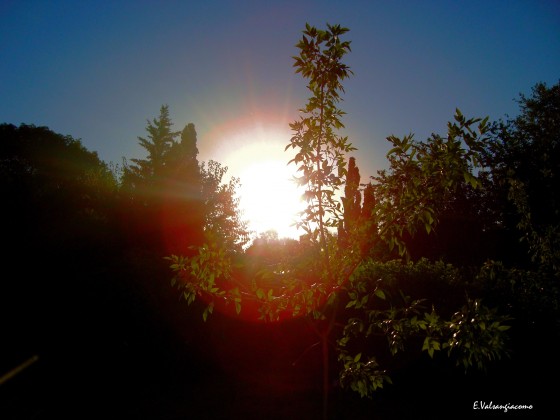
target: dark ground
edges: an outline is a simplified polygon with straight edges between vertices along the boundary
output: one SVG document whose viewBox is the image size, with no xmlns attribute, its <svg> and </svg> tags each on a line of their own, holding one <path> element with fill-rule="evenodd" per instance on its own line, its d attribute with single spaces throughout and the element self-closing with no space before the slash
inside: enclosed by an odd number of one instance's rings
<svg viewBox="0 0 560 420">
<path fill-rule="evenodd" d="M 113 331 L 113 336 L 100 341 L 99 332 L 62 338 L 60 343 L 38 354 L 38 361 L 18 375 L 0 385 L 0 420 L 57 419 L 279 419 L 321 419 L 321 368 L 318 347 L 300 356 L 314 339 L 302 322 L 273 326 L 231 321 L 216 315 L 205 324 L 193 320 L 187 330 L 178 332 L 168 325 L 147 322 L 142 325 L 129 325 L 129 331 L 121 337 Z M 554 360 L 552 344 L 536 353 L 520 355 L 491 367 L 487 375 L 476 373 L 465 376 L 460 369 L 453 369 L 447 361 L 433 362 L 425 355 L 393 373 L 394 384 L 381 391 L 371 401 L 339 388 L 333 378 L 329 419 L 385 419 L 504 418 L 517 417 L 547 418 L 556 403 L 558 369 L 549 363 Z M 533 405 L 534 410 L 513 412 L 473 410 L 474 401 Z"/>
<path fill-rule="evenodd" d="M 0 386 L 0 420 L 131 419 L 164 420 L 197 419 L 322 419 L 320 345 L 305 351 L 316 342 L 316 337 L 302 319 L 279 324 L 251 323 L 228 318 L 216 312 L 203 324 L 200 306 L 178 302 L 176 293 L 166 281 L 143 286 L 127 284 L 117 287 L 113 277 L 108 277 L 104 285 L 99 272 L 80 277 L 78 283 L 72 275 L 58 283 L 52 279 L 34 276 L 33 287 L 21 282 L 9 289 L 10 294 L 1 293 L 0 377 L 36 354 L 38 361 Z M 392 374 L 393 384 L 378 392 L 372 400 L 363 399 L 357 394 L 339 387 L 336 380 L 337 361 L 333 359 L 329 419 L 440 419 L 529 417 L 548 419 L 558 403 L 558 364 L 556 333 L 548 328 L 535 326 L 512 332 L 512 359 L 490 364 L 488 374 L 473 372 L 467 375 L 443 356 L 431 361 L 425 352 L 396 363 Z M 474 401 L 498 404 L 533 404 L 532 411 L 473 410 Z"/>
</svg>

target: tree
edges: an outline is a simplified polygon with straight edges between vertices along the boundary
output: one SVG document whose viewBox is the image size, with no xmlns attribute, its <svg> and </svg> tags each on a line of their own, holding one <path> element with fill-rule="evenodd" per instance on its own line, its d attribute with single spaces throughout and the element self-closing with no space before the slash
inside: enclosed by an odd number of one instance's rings
<svg viewBox="0 0 560 420">
<path fill-rule="evenodd" d="M 338 228 L 338 239 L 341 247 L 349 247 L 348 238 L 352 231 L 356 230 L 362 218 L 362 209 L 361 202 L 362 198 L 360 190 L 360 174 L 355 162 L 355 158 L 351 157 L 349 160 L 345 186 L 344 191 L 345 195 L 341 199 L 343 207 L 343 217 Z"/>
<path fill-rule="evenodd" d="M 175 139 L 179 133 L 171 131 L 173 124 L 169 115 L 169 110 L 167 105 L 161 105 L 159 117 L 152 120 L 147 120 L 147 125 L 146 130 L 148 134 L 147 138 L 142 137 L 138 137 L 139 144 L 147 151 L 148 155 L 146 159 L 131 159 L 133 165 L 124 165 L 123 185 L 136 191 L 136 194 L 146 196 L 145 200 L 156 192 L 163 177 L 165 172 L 169 157 L 169 153 L 175 143 Z"/>
<path fill-rule="evenodd" d="M 181 133 L 181 140 L 172 142 L 168 152 L 164 172 L 164 184 L 163 193 L 165 198 L 162 211 L 163 234 L 166 239 L 166 251 L 172 253 L 192 254 L 192 248 L 203 244 L 205 227 L 208 211 L 204 201 L 204 174 L 198 161 L 197 134 L 194 124 L 188 123 Z"/>
<path fill-rule="evenodd" d="M 289 125 L 294 133 L 287 148 L 299 149 L 292 161 L 302 174 L 297 183 L 306 187 L 305 195 L 308 205 L 305 211 L 306 216 L 299 224 L 306 232 L 312 241 L 319 241 L 324 251 L 323 263 L 328 271 L 329 255 L 327 241 L 329 228 L 338 228 L 342 214 L 342 210 L 337 199 L 336 194 L 343 184 L 346 173 L 345 164 L 345 154 L 355 150 L 346 137 L 337 135 L 337 130 L 344 127 L 341 121 L 344 112 L 337 108 L 337 104 L 341 99 L 340 93 L 344 91 L 342 81 L 352 73 L 348 66 L 342 62 L 343 56 L 350 51 L 350 41 L 340 41 L 341 36 L 349 30 L 338 25 L 328 26 L 328 30 L 318 30 L 314 27 L 307 25 L 303 37 L 297 45 L 301 55 L 294 57 L 296 73 L 301 73 L 304 78 L 309 80 L 307 87 L 312 95 L 305 107 L 299 110 L 304 116 Z"/>
<path fill-rule="evenodd" d="M 504 257 L 500 259 L 492 258 L 485 262 L 479 275 L 478 284 L 500 305 L 509 307 L 523 320 L 529 333 L 535 332 L 538 325 L 544 332 L 554 328 L 560 317 L 560 290 L 558 281 L 560 277 L 560 205 L 559 184 L 560 160 L 559 156 L 560 98 L 560 83 L 549 87 L 542 83 L 538 83 L 533 87 L 531 96 L 519 95 L 520 114 L 516 118 L 497 122 L 492 127 L 485 157 L 485 170 L 482 174 L 482 196 L 492 219 L 493 227 Z"/>
<path fill-rule="evenodd" d="M 488 172 L 496 203 L 504 203 L 498 217 L 502 225 L 515 225 L 528 247 L 533 263 L 545 265 L 556 271 L 560 270 L 560 183 L 558 175 L 560 171 L 560 83 L 549 88 L 543 83 L 539 83 L 534 86 L 530 98 L 520 94 L 519 104 L 521 113 L 517 118 L 506 121 L 500 121 L 493 126 L 491 143 L 488 150 Z"/>
<path fill-rule="evenodd" d="M 116 186 L 116 180 L 109 167 L 99 159 L 97 153 L 88 151 L 78 139 L 56 133 L 45 127 L 22 124 L 18 127 L 10 124 L 1 124 L 0 129 L 0 174 L 3 197 L 10 197 L 2 208 L 7 231 L 19 232 L 19 238 L 25 238 L 25 231 L 37 233 L 38 229 L 44 233 L 62 238 L 66 234 L 74 234 L 92 223 L 104 224 L 110 218 Z M 14 219 L 19 220 L 29 219 L 21 225 L 7 222 Z"/>
<path fill-rule="evenodd" d="M 44 126 L 0 124 L 0 194 L 3 200 L 0 209 L 0 217 L 3 242 L 2 257 L 4 274 L 0 280 L 0 328 L 3 333 L 2 359 L 4 368 L 25 354 L 40 354 L 47 366 L 56 366 L 61 377 L 68 379 L 67 366 L 73 365 L 72 356 L 66 350 L 82 340 L 87 329 L 89 340 L 95 333 L 85 318 L 100 320 L 105 315 L 98 310 L 100 301 L 108 302 L 114 298 L 114 284 L 108 287 L 113 293 L 104 294 L 104 282 L 119 250 L 114 211 L 116 203 L 117 182 L 108 165 L 101 161 L 96 153 L 87 150 L 78 139 L 57 133 Z"/>
<path fill-rule="evenodd" d="M 368 195 L 361 207 L 358 189 L 359 172 L 353 160 L 347 161 L 348 154 L 355 149 L 347 138 L 338 134 L 338 130 L 344 128 L 341 118 L 345 113 L 337 107 L 344 89 L 342 83 L 352 72 L 341 60 L 350 50 L 350 42 L 340 40 L 348 30 L 338 25 L 327 25 L 326 31 L 307 25 L 297 46 L 301 54 L 293 58 L 295 68 L 307 81 L 311 95 L 298 120 L 290 124 L 293 134 L 286 149 L 295 148 L 294 162 L 299 173 L 298 183 L 306 188 L 304 195 L 308 203 L 298 224 L 307 233 L 300 242 L 306 249 L 306 259 L 295 264 L 275 265 L 273 274 L 283 273 L 275 287 L 271 287 L 261 278 L 251 279 L 250 284 L 239 284 L 232 276 L 231 262 L 218 250 L 203 247 L 196 258 L 171 257 L 171 268 L 176 274 L 172 283 L 178 283 L 187 302 L 191 303 L 198 297 L 210 302 L 202 314 L 205 320 L 217 301 L 229 302 L 238 314 L 246 303 L 257 302 L 262 320 L 271 321 L 297 316 L 307 316 L 319 340 L 323 364 L 323 416 L 327 418 L 330 387 L 330 360 L 332 336 L 338 332 L 336 350 L 341 367 L 340 383 L 368 397 L 390 379 L 387 371 L 381 368 L 367 339 L 372 334 L 384 334 L 392 355 L 403 350 L 406 339 L 414 335 L 423 337 L 422 350 L 432 356 L 442 348 L 458 356 L 458 362 L 466 366 L 483 366 L 487 361 L 500 356 L 504 349 L 504 320 L 475 299 L 469 300 L 448 320 L 443 320 L 434 309 L 426 310 L 421 301 L 390 290 L 390 280 L 372 276 L 362 252 L 354 246 L 364 237 L 362 229 L 378 229 L 383 240 L 405 252 L 402 234 L 406 229 L 413 234 L 420 221 L 428 232 L 435 224 L 437 200 L 448 197 L 462 179 L 477 185 L 470 166 L 478 163 L 480 142 L 472 127 L 478 121 L 480 130 L 484 131 L 486 121 L 466 120 L 458 110 L 455 123 L 449 123 L 447 139 L 435 135 L 429 144 L 415 144 L 410 136 L 401 140 L 393 136 L 389 139 L 395 146 L 388 156 L 392 171 L 380 174 L 375 185 L 365 188 Z M 486 325 L 492 325 L 488 333 L 477 335 L 475 331 L 484 329 Z M 345 236 L 340 242 L 335 236 L 339 227 Z M 370 219 L 371 223 L 355 223 L 361 216 Z M 342 187 L 347 186 L 342 204 L 339 198 Z M 457 335 L 467 335 L 467 341 L 456 340 Z M 339 323 L 345 325 L 342 331 L 337 330 Z M 360 343 L 359 335 L 366 339 Z"/>
<path fill-rule="evenodd" d="M 348 174 L 345 163 L 347 154 L 355 149 L 346 137 L 338 134 L 338 130 L 344 128 L 341 118 L 345 113 L 337 106 L 344 91 L 342 82 L 353 73 L 343 61 L 344 56 L 351 51 L 350 42 L 340 39 L 349 30 L 339 25 L 327 25 L 327 30 L 321 30 L 307 24 L 302 37 L 296 46 L 300 53 L 294 57 L 294 67 L 308 82 L 307 88 L 311 95 L 305 107 L 300 110 L 302 117 L 290 125 L 293 135 L 287 148 L 297 149 L 297 153 L 292 161 L 302 175 L 298 180 L 299 184 L 306 187 L 304 194 L 308 204 L 303 219 L 299 224 L 306 232 L 311 243 L 317 247 L 319 281 L 302 300 L 297 294 L 291 298 L 291 306 L 295 309 L 303 305 L 307 314 L 312 314 L 315 319 L 328 319 L 326 326 L 315 328 L 320 339 L 323 363 L 323 417 L 327 417 L 329 388 L 329 338 L 333 329 L 337 311 L 336 306 L 338 301 L 336 291 L 347 279 L 357 262 L 357 255 L 343 248 L 337 249 L 331 232 L 342 225 L 343 230 L 349 226 L 344 224 L 344 211 L 352 212 L 357 205 L 353 201 L 355 197 L 346 197 L 346 209 L 342 208 L 337 196 Z M 350 167 L 350 190 L 358 174 Z M 331 309 L 319 306 L 326 301 L 334 305 Z"/>
<path fill-rule="evenodd" d="M 241 217 L 239 206 L 239 198 L 235 195 L 240 183 L 238 178 L 233 177 L 226 183 L 224 179 L 228 169 L 217 162 L 210 160 L 207 164 L 203 163 L 201 167 L 202 195 L 205 219 L 204 224 L 204 236 L 206 242 L 218 242 L 219 246 L 229 253 L 240 253 L 248 240 L 247 224 Z"/>
<path fill-rule="evenodd" d="M 252 299 L 261 303 L 262 318 L 273 320 L 279 319 L 281 312 L 312 314 L 316 318 L 326 318 L 319 305 L 324 299 L 336 297 L 333 291 L 343 283 L 342 265 L 335 267 L 331 255 L 335 243 L 331 231 L 339 226 L 343 210 L 335 195 L 344 183 L 345 170 L 345 154 L 354 150 L 347 138 L 337 135 L 336 131 L 344 126 L 340 119 L 344 113 L 335 106 L 340 100 L 340 92 L 344 90 L 341 82 L 352 72 L 340 59 L 350 50 L 350 42 L 339 39 L 349 30 L 338 25 L 329 25 L 327 30 L 319 30 L 307 24 L 303 37 L 297 45 L 301 55 L 294 57 L 296 72 L 309 80 L 308 89 L 313 93 L 304 109 L 300 110 L 305 116 L 289 125 L 294 133 L 287 148 L 295 148 L 297 152 L 293 160 L 301 174 L 297 183 L 306 186 L 305 197 L 308 203 L 305 216 L 299 224 L 306 232 L 308 241 L 316 250 L 317 257 L 306 262 L 308 267 L 302 270 L 289 270 L 290 275 L 277 297 L 273 289 L 265 291 L 254 282 L 251 287 Z M 200 258 L 189 261 L 174 258 L 172 267 L 187 285 L 188 292 L 185 296 L 190 303 L 203 293 L 211 295 L 213 299 L 228 299 L 234 302 L 236 309 L 240 311 L 241 293 L 238 287 L 225 291 L 215 285 L 215 277 L 226 274 L 226 278 L 231 277 L 231 272 L 218 253 L 202 251 Z M 326 413 L 329 377 L 328 337 L 333 327 L 334 319 L 333 315 L 324 331 L 317 331 L 321 337 L 324 365 L 324 401 Z M 320 282 L 308 284 L 302 279 L 298 282 L 297 274 L 308 273 L 310 268 L 318 273 Z M 204 319 L 213 309 L 213 302 L 204 313 Z M 201 261 L 207 263 L 203 269 L 200 265 Z M 352 271 L 347 270 L 346 278 Z"/>
<path fill-rule="evenodd" d="M 168 252 L 189 254 L 189 246 L 200 246 L 203 242 L 204 214 L 202 192 L 202 178 L 198 160 L 197 137 L 194 124 L 188 124 L 181 133 L 172 130 L 173 123 L 169 115 L 168 105 L 163 105 L 157 118 L 147 121 L 147 137 L 138 137 L 140 145 L 147 151 L 148 155 L 145 159 L 131 159 L 131 165 L 125 162 L 121 185 L 122 196 L 128 200 L 128 207 L 125 211 L 136 218 L 133 228 L 137 236 L 138 232 L 144 244 L 156 248 L 166 247 Z M 181 134 L 181 141 L 175 140 Z"/>
<path fill-rule="evenodd" d="M 486 140 L 487 119 L 466 119 L 457 108 L 453 122 L 448 122 L 448 132 L 446 137 L 434 134 L 425 142 L 415 142 L 413 134 L 400 138 L 393 136 L 386 138 L 393 146 L 387 154 L 390 165 L 389 170 L 383 170 L 373 177 L 375 200 L 372 216 L 379 229 L 381 237 L 388 243 L 391 249 L 396 247 L 402 256 L 408 253 L 404 239 L 405 233 L 413 237 L 420 228 L 430 233 L 438 221 L 438 217 L 448 207 L 458 188 L 466 182 L 475 188 L 479 182 L 474 174 L 474 170 L 479 167 Z"/>
</svg>

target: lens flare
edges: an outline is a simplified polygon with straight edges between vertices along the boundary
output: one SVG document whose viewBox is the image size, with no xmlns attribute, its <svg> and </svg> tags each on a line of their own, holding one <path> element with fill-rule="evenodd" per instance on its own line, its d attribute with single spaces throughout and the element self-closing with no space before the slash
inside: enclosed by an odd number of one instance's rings
<svg viewBox="0 0 560 420">
<path fill-rule="evenodd" d="M 224 147 L 222 160 L 228 168 L 228 174 L 239 178 L 241 184 L 238 194 L 243 219 L 247 220 L 251 231 L 257 236 L 269 230 L 275 230 L 280 238 L 298 238 L 301 233 L 294 226 L 299 212 L 303 210 L 304 206 L 302 199 L 303 189 L 297 186 L 293 179 L 296 174 L 296 168 L 294 164 L 287 164 L 294 156 L 288 151 L 283 151 L 291 136 L 288 131 L 272 127 L 265 127 L 261 125 L 233 133 L 223 140 Z"/>
</svg>

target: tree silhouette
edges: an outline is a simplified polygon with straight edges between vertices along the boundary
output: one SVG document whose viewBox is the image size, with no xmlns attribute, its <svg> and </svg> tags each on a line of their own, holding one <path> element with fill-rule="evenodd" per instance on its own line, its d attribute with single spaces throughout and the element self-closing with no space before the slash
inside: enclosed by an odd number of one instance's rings
<svg viewBox="0 0 560 420">
<path fill-rule="evenodd" d="M 534 86 L 530 97 L 520 96 L 519 102 L 521 114 L 513 120 L 498 122 L 493 128 L 492 142 L 489 148 L 489 174 L 492 181 L 496 197 L 507 197 L 508 201 L 502 200 L 495 202 L 504 204 L 502 213 L 507 219 L 501 221 L 516 226 L 523 240 L 528 247 L 533 262 L 547 265 L 556 270 L 560 270 L 560 183 L 558 175 L 560 168 L 560 83 L 549 88 L 543 83 L 539 83 Z"/>
<path fill-rule="evenodd" d="M 131 159 L 134 165 L 124 165 L 123 184 L 129 188 L 136 190 L 136 196 L 145 196 L 145 200 L 154 195 L 159 187 L 165 172 L 169 157 L 169 153 L 172 148 L 179 133 L 172 131 L 172 122 L 169 115 L 169 110 L 167 105 L 162 105 L 160 109 L 160 113 L 158 117 L 147 121 L 146 131 L 148 132 L 147 138 L 143 137 L 138 137 L 139 143 L 148 153 L 147 159 Z"/>
<path fill-rule="evenodd" d="M 216 243 L 228 253 L 240 253 L 248 240 L 247 222 L 243 220 L 239 207 L 239 199 L 236 194 L 239 184 L 239 178 L 232 177 L 226 182 L 225 177 L 228 168 L 215 161 L 211 160 L 207 163 L 203 163 L 201 167 L 202 195 L 204 210 L 204 235 L 206 243 Z"/>
<path fill-rule="evenodd" d="M 355 231 L 361 220 L 362 212 L 361 202 L 362 198 L 360 190 L 360 175 L 358 167 L 356 165 L 355 158 L 351 157 L 348 162 L 348 166 L 344 190 L 344 195 L 341 199 L 343 206 L 343 217 L 339 226 L 338 233 L 338 239 L 341 247 L 350 246 L 348 240 L 351 231 Z"/>
<path fill-rule="evenodd" d="M 128 201 L 128 211 L 132 216 L 132 230 L 141 238 L 141 243 L 157 249 L 164 255 L 168 252 L 190 254 L 190 247 L 200 246 L 203 242 L 204 218 L 204 207 L 202 195 L 202 178 L 198 160 L 197 137 L 194 124 L 188 124 L 180 133 L 172 130 L 173 123 L 169 115 L 168 105 L 163 105 L 157 118 L 147 121 L 147 137 L 138 137 L 139 143 L 148 153 L 146 159 L 131 159 L 132 165 L 125 162 L 121 185 L 122 197 Z M 181 141 L 175 140 L 181 134 Z"/>
<path fill-rule="evenodd" d="M 393 145 L 387 155 L 390 165 L 389 170 L 381 170 L 373 179 L 375 206 L 372 213 L 374 223 L 378 226 L 381 238 L 385 240 L 391 249 L 397 249 L 400 255 L 409 255 L 404 238 L 416 235 L 419 229 L 430 233 L 437 224 L 440 216 L 449 205 L 457 189 L 465 182 L 476 188 L 480 182 L 475 175 L 475 170 L 481 168 L 481 162 L 487 140 L 487 119 L 467 119 L 457 108 L 453 122 L 449 122 L 447 137 L 434 134 L 424 142 L 416 142 L 412 134 L 399 138 L 393 135 L 386 139 Z"/>
<path fill-rule="evenodd" d="M 99 310 L 99 302 L 115 294 L 115 284 L 106 288 L 111 269 L 120 255 L 120 237 L 115 219 L 117 195 L 117 182 L 109 167 L 99 159 L 96 153 L 88 151 L 77 138 L 56 133 L 46 127 L 22 124 L 18 127 L 10 124 L 0 124 L 0 193 L 3 198 L 0 216 L 4 246 L 2 251 L 3 271 L 0 281 L 0 325 L 3 335 L 0 357 L 3 373 L 7 363 L 13 363 L 24 355 L 38 354 L 40 359 L 45 356 L 47 366 L 57 365 L 57 379 L 69 380 L 70 373 L 66 366 L 72 366 L 74 361 L 67 349 L 85 342 L 96 334 L 92 330 L 86 339 L 84 330 L 95 321 L 102 325 L 106 315 Z"/>
<path fill-rule="evenodd" d="M 390 170 L 381 172 L 366 189 L 363 207 L 359 187 L 360 177 L 354 158 L 347 163 L 347 155 L 356 148 L 337 131 L 344 127 L 341 118 L 345 113 L 337 107 L 344 89 L 342 83 L 352 72 L 342 59 L 350 50 L 350 42 L 340 39 L 349 30 L 338 25 L 328 25 L 325 31 L 307 24 L 298 45 L 299 55 L 294 58 L 294 67 L 307 81 L 311 95 L 297 120 L 290 124 L 293 134 L 286 149 L 293 148 L 296 153 L 292 161 L 298 168 L 298 183 L 306 188 L 304 196 L 308 204 L 298 224 L 306 233 L 298 242 L 304 260 L 291 259 L 266 267 L 245 283 L 234 276 L 231 256 L 225 250 L 210 243 L 203 246 L 196 257 L 170 256 L 174 280 L 189 305 L 200 297 L 204 302 L 203 320 L 207 318 L 217 304 L 230 305 L 238 314 L 247 306 L 257 306 L 261 321 L 274 321 L 304 315 L 320 341 L 310 346 L 321 350 L 323 385 L 323 418 L 328 416 L 333 341 L 340 369 L 339 383 L 367 397 L 392 379 L 378 361 L 380 342 L 371 340 L 376 336 L 384 336 L 391 357 L 403 351 L 407 342 L 418 345 L 431 357 L 443 349 L 463 367 L 484 367 L 487 362 L 500 357 L 505 351 L 505 318 L 470 297 L 457 309 L 455 300 L 446 310 L 454 315 L 441 318 L 433 304 L 430 311 L 422 298 L 414 298 L 402 292 L 391 276 L 379 278 L 373 261 L 365 259 L 364 244 L 369 233 L 373 232 L 390 247 L 406 254 L 405 233 L 414 234 L 419 226 L 429 232 L 436 224 L 442 207 L 435 206 L 441 201 L 445 202 L 464 180 L 474 186 L 479 184 L 472 172 L 480 157 L 487 120 L 467 119 L 457 110 L 454 123 L 448 123 L 448 137 L 434 136 L 426 143 L 415 143 L 410 135 L 402 140 L 392 135 L 388 140 L 395 146 L 389 153 Z M 459 281 L 454 270 L 426 263 L 416 266 L 396 262 L 391 267 L 398 273 L 410 269 L 418 276 L 424 276 L 441 283 Z M 346 191 L 342 204 L 338 197 L 344 186 Z M 342 239 L 336 237 L 337 228 L 343 235 Z M 478 123 L 479 134 L 472 127 Z"/>
<path fill-rule="evenodd" d="M 205 213 L 206 215 L 203 193 L 203 176 L 198 160 L 197 135 L 194 124 L 190 123 L 186 125 L 181 134 L 181 142 L 172 142 L 165 164 L 164 177 L 164 204 L 162 212 L 163 233 L 166 239 L 166 248 L 168 253 L 175 253 L 192 254 L 192 249 L 204 243 Z"/>
</svg>

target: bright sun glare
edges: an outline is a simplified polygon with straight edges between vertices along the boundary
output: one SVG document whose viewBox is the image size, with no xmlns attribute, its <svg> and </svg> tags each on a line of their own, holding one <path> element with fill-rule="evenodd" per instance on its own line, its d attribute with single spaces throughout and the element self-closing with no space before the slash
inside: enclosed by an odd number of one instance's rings
<svg viewBox="0 0 560 420">
<path fill-rule="evenodd" d="M 263 160 L 250 164 L 240 175 L 242 185 L 240 193 L 241 205 L 244 211 L 244 216 L 249 222 L 251 229 L 259 233 L 272 229 L 276 231 L 279 237 L 297 237 L 296 228 L 291 226 L 295 221 L 298 213 L 302 208 L 300 194 L 291 178 L 292 172 L 285 162 L 274 160 Z"/>
<path fill-rule="evenodd" d="M 228 173 L 240 179 L 241 185 L 238 192 L 243 219 L 248 221 L 249 229 L 258 235 L 269 230 L 275 230 L 279 237 L 298 238 L 302 232 L 297 230 L 293 225 L 297 219 L 299 212 L 303 210 L 305 204 L 301 199 L 302 191 L 293 180 L 296 170 L 294 164 L 287 165 L 292 156 L 289 151 L 283 151 L 289 139 L 289 133 L 285 134 L 275 130 L 266 130 L 260 129 L 238 135 L 230 138 L 229 144 L 235 149 L 227 154 L 225 161 L 228 168 Z"/>
</svg>

